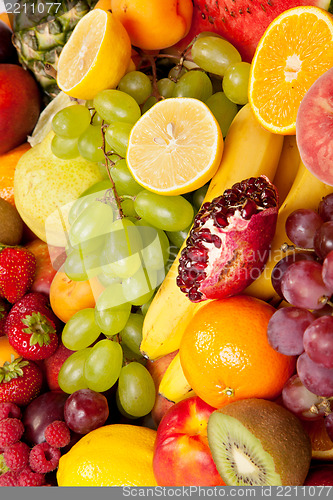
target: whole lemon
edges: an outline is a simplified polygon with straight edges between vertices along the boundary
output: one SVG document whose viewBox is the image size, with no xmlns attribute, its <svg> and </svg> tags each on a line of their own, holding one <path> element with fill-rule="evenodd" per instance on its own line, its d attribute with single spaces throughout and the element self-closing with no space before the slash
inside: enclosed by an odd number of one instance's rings
<svg viewBox="0 0 333 500">
<path fill-rule="evenodd" d="M 156 436 L 156 431 L 145 427 L 123 424 L 105 425 L 94 430 L 84 436 L 64 455 L 60 458 L 57 476 L 58 486 L 157 486 L 153 471 L 152 465 L 154 444 Z"/>
</svg>

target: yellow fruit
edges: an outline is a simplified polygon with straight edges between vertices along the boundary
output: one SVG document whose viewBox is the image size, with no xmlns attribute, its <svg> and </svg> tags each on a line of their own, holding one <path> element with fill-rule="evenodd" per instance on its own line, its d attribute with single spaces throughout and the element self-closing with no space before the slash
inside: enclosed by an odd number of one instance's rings
<svg viewBox="0 0 333 500">
<path fill-rule="evenodd" d="M 127 161 L 129 169 L 137 182 L 145 188 L 158 194 L 175 195 L 192 191 L 202 186 L 212 178 L 220 164 L 223 148 L 223 137 L 219 126 L 215 118 L 207 106 L 197 99 L 180 97 L 166 99 L 157 103 L 138 120 L 131 130 L 127 152 Z"/>
<path fill-rule="evenodd" d="M 57 476 L 58 486 L 156 486 L 152 465 L 154 444 L 156 435 L 156 431 L 144 427 L 121 424 L 114 424 L 101 427 L 85 435 L 64 455 L 60 458 Z"/>
<path fill-rule="evenodd" d="M 301 6 L 286 11 L 273 20 L 262 37 L 258 45 L 252 62 L 249 83 L 249 102 L 259 122 L 268 130 L 275 133 L 287 135 L 295 134 L 296 122 L 296 116 L 299 105 L 306 92 L 319 76 L 333 66 L 333 16 L 321 8 L 309 6 Z"/>
<path fill-rule="evenodd" d="M 126 72 L 131 58 L 131 45 L 129 37 L 121 22 L 110 13 L 101 9 L 94 9 L 84 16 L 76 26 L 69 40 L 64 47 L 60 55 L 58 63 L 57 84 L 66 94 L 79 99 L 93 99 L 99 91 L 110 88 L 115 88 Z"/>
</svg>

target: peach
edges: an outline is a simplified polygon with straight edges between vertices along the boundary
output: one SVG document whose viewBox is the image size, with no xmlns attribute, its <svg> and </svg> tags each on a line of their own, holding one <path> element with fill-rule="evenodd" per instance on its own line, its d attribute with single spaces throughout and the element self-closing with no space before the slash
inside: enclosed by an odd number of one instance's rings
<svg viewBox="0 0 333 500">
<path fill-rule="evenodd" d="M 163 417 L 158 427 L 154 450 L 153 467 L 155 477 L 159 486 L 212 486 L 225 485 L 215 466 L 208 443 L 207 432 L 207 423 L 210 415 L 215 409 L 207 404 L 198 397 L 194 396 L 173 405 Z"/>
<path fill-rule="evenodd" d="M 149 0 L 111 0 L 111 8 L 113 15 L 120 20 L 130 36 L 131 42 L 133 46 L 146 50 L 162 49 L 170 46 L 176 43 L 186 36 L 189 31 L 191 25 L 193 10 L 192 0 L 157 0 L 153 1 Z"/>
</svg>

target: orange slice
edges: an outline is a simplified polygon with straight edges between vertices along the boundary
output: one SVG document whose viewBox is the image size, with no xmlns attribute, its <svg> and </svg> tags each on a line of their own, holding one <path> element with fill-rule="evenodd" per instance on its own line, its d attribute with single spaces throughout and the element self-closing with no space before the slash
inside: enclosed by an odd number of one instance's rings
<svg viewBox="0 0 333 500">
<path fill-rule="evenodd" d="M 306 92 L 317 78 L 333 66 L 333 16 L 319 7 L 303 6 L 287 10 L 276 18 L 269 26 L 262 37 L 257 47 L 252 63 L 249 84 L 249 101 L 254 113 L 262 126 L 274 133 L 289 135 L 295 134 L 297 112 L 301 101 Z"/>
<path fill-rule="evenodd" d="M 127 149 L 127 160 L 128 166 L 135 180 L 146 189 L 159 194 L 174 195 L 186 193 L 203 186 L 215 173 L 220 163 L 223 149 L 223 137 L 217 121 L 207 106 L 202 102 L 196 99 L 179 97 L 166 99 L 158 102 L 145 113 L 141 117 L 132 128 Z"/>
<path fill-rule="evenodd" d="M 131 45 L 129 37 L 123 25 L 109 12 L 99 9 L 94 9 L 84 16 L 78 23 L 60 55 L 57 68 L 57 84 L 62 91 L 73 97 L 81 99 L 93 99 L 99 91 L 110 88 L 115 88 L 126 72 L 131 59 Z"/>
<path fill-rule="evenodd" d="M 326 430 L 324 423 L 324 419 L 318 419 L 320 420 L 308 421 L 302 421 L 303 426 L 308 433 L 310 437 L 312 446 L 312 458 L 319 460 L 333 460 L 333 443 L 329 437 Z"/>
</svg>

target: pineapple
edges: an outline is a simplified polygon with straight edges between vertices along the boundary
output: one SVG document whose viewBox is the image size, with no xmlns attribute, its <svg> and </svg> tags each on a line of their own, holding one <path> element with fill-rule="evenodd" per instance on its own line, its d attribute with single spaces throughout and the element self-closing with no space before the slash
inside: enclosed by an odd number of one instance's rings
<svg viewBox="0 0 333 500">
<path fill-rule="evenodd" d="M 41 87 L 48 97 L 48 100 L 53 99 L 59 92 L 54 75 L 56 71 L 58 58 L 61 51 L 79 20 L 96 5 L 97 0 L 60 0 L 51 3 L 46 0 L 17 0 L 21 7 L 20 13 L 14 15 L 13 27 L 14 31 L 13 42 L 17 50 L 20 62 L 22 66 L 32 71 Z M 54 70 L 46 74 L 45 68 L 47 62 Z"/>
</svg>

